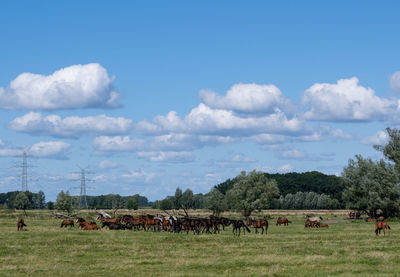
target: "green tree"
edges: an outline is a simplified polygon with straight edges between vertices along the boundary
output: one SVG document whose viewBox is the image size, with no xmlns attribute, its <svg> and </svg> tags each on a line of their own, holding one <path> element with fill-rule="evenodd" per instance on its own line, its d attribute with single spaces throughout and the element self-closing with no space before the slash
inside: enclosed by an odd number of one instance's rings
<svg viewBox="0 0 400 277">
<path fill-rule="evenodd" d="M 183 196 L 182 190 L 178 187 L 175 192 L 174 198 L 173 202 L 174 200 L 174 207 L 177 211 L 178 210 L 182 208 L 182 194 Z"/>
<path fill-rule="evenodd" d="M 365 159 L 359 155 L 356 155 L 356 160 L 350 159 L 347 167 L 345 167 L 342 175 L 345 180 L 346 188 L 343 194 L 343 198 L 346 202 L 347 208 L 360 210 L 364 211 L 371 216 L 375 216 L 376 209 L 383 209 L 385 216 L 395 216 L 400 214 L 400 184 L 400 180 L 398 172 L 395 166 L 382 160 L 375 162 L 370 159 Z"/>
<path fill-rule="evenodd" d="M 22 209 L 24 211 L 25 215 L 27 215 L 26 212 L 26 208 L 27 210 L 30 206 L 30 202 L 28 197 L 25 192 L 19 192 L 16 196 L 14 202 L 14 207 L 18 209 Z"/>
<path fill-rule="evenodd" d="M 189 209 L 194 208 L 194 196 L 193 192 L 189 189 L 186 189 L 184 193 L 182 195 L 181 200 L 181 204 L 185 209 Z"/>
<path fill-rule="evenodd" d="M 64 211 L 65 211 L 69 214 L 72 213 L 73 209 L 72 197 L 70 195 L 68 191 L 64 193 L 63 189 L 57 196 L 56 203 L 55 205 L 57 210 Z"/>
<path fill-rule="evenodd" d="M 204 201 L 205 208 L 210 210 L 212 211 L 214 215 L 219 216 L 221 212 L 226 211 L 227 209 L 227 205 L 225 197 L 225 195 L 221 193 L 219 189 L 215 188 L 214 188 L 205 196 Z"/>
<path fill-rule="evenodd" d="M 233 210 L 239 211 L 245 216 L 249 216 L 255 210 L 259 210 L 263 209 L 268 208 L 274 198 L 275 197 L 279 196 L 279 190 L 276 181 L 272 179 L 267 179 L 263 172 L 257 172 L 254 170 L 247 175 L 244 171 L 238 176 L 236 177 L 236 181 L 232 188 L 227 193 L 228 200 Z"/>
<path fill-rule="evenodd" d="M 45 208 L 46 203 L 45 202 L 45 196 L 43 191 L 40 191 L 36 194 L 34 194 L 32 200 L 33 204 L 33 208 L 36 209 L 41 209 Z"/>
<path fill-rule="evenodd" d="M 54 210 L 54 202 L 50 201 L 48 202 L 47 203 L 47 209 L 50 210 Z"/>
<path fill-rule="evenodd" d="M 137 201 L 133 198 L 129 198 L 126 203 L 126 205 L 127 209 L 132 210 L 138 210 L 139 205 Z"/>
</svg>

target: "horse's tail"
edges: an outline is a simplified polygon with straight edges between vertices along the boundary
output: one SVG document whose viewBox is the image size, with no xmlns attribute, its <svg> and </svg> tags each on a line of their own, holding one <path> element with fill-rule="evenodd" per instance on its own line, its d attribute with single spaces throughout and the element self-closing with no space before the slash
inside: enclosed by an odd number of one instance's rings
<svg viewBox="0 0 400 277">
<path fill-rule="evenodd" d="M 265 222 L 265 226 L 266 230 L 265 231 L 267 235 L 267 232 L 269 225 L 268 221 L 264 216 Z"/>
<path fill-rule="evenodd" d="M 387 224 L 387 228 L 390 230 L 391 230 L 390 226 L 388 225 L 390 224 Z"/>
<path fill-rule="evenodd" d="M 245 223 L 244 226 L 249 233 L 252 231 L 246 226 L 246 225 Z"/>
</svg>

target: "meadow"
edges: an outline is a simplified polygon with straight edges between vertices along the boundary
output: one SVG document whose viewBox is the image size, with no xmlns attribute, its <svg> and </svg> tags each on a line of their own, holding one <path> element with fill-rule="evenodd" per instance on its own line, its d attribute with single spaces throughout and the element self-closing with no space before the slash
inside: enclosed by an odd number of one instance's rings
<svg viewBox="0 0 400 277">
<path fill-rule="evenodd" d="M 49 211 L 27 211 L 28 217 L 19 212 L 0 210 L 0 276 L 231 276 L 398 276 L 400 272 L 400 223 L 396 221 L 390 222 L 392 230 L 390 236 L 374 236 L 374 223 L 359 221 L 343 220 L 345 212 L 324 212 L 323 216 L 330 228 L 304 228 L 304 214 L 309 211 L 266 211 L 262 214 L 273 216 L 267 235 L 255 234 L 253 228 L 251 233 L 238 237 L 233 235 L 231 226 L 219 234 L 207 234 L 197 235 L 182 233 L 131 231 L 132 230 L 114 231 L 104 229 L 97 231 L 85 231 L 75 228 L 60 229 L 60 219 L 55 219 Z M 276 218 L 278 214 L 287 216 L 293 222 L 288 226 L 275 226 Z M 17 232 L 17 218 L 23 216 L 27 225 L 26 231 Z M 239 217 L 239 214 L 223 214 L 228 217 Z M 85 213 L 84 217 L 93 217 L 94 213 Z"/>
</svg>

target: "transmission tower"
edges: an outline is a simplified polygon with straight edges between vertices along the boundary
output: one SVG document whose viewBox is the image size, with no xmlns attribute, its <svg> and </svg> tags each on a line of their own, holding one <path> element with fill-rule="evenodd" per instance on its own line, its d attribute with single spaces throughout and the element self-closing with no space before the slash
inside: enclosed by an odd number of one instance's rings
<svg viewBox="0 0 400 277">
<path fill-rule="evenodd" d="M 92 174 L 94 172 L 90 172 L 85 169 L 87 168 L 81 168 L 79 165 L 80 171 L 75 173 L 79 173 L 80 174 L 80 178 L 78 179 L 76 179 L 76 181 L 80 181 L 80 187 L 75 187 L 71 189 L 80 189 L 80 194 L 78 199 L 78 203 L 79 209 L 88 209 L 86 194 L 86 189 L 89 188 L 94 188 L 92 187 L 88 187 L 86 186 L 86 182 L 94 181 L 90 179 L 87 179 L 86 175 L 88 174 Z"/>
<path fill-rule="evenodd" d="M 27 178 L 28 180 L 27 167 L 28 167 L 27 162 L 27 154 L 25 150 L 24 149 L 22 157 L 23 161 L 22 160 L 22 165 L 21 186 L 21 191 L 28 191 L 28 185 Z"/>
</svg>

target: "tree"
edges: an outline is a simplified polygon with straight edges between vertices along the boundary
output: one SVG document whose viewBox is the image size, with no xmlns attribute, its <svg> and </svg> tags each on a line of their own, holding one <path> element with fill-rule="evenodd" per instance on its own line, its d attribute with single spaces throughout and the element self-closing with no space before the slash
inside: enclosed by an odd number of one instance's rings
<svg viewBox="0 0 400 277">
<path fill-rule="evenodd" d="M 40 191 L 36 194 L 34 194 L 32 199 L 33 203 L 33 208 L 36 209 L 41 209 L 45 208 L 45 196 L 43 191 Z"/>
<path fill-rule="evenodd" d="M 181 189 L 178 187 L 176 190 L 174 197 L 174 208 L 177 210 L 181 209 L 182 205 L 182 194 L 183 194 Z"/>
<path fill-rule="evenodd" d="M 234 210 L 239 211 L 246 217 L 250 215 L 255 210 L 259 210 L 263 209 L 268 208 L 271 203 L 273 198 L 279 196 L 279 190 L 276 181 L 272 179 L 267 179 L 263 172 L 257 172 L 254 170 L 247 175 L 244 171 L 236 177 L 236 181 L 232 188 L 227 193 L 228 200 L 231 206 Z"/>
<path fill-rule="evenodd" d="M 69 214 L 73 211 L 73 207 L 72 198 L 67 190 L 67 192 L 65 192 L 62 190 L 57 196 L 56 203 L 55 205 L 57 210 L 64 211 L 65 211 Z"/>
<path fill-rule="evenodd" d="M 126 205 L 127 209 L 134 210 L 138 210 L 139 205 L 137 201 L 133 198 L 129 198 L 126 203 Z"/>
<path fill-rule="evenodd" d="M 24 211 L 25 215 L 27 215 L 26 212 L 26 208 L 27 210 L 30 206 L 30 202 L 28 197 L 25 192 L 19 192 L 16 196 L 14 202 L 14 207 L 18 209 L 22 209 Z"/>
<path fill-rule="evenodd" d="M 50 210 L 54 210 L 54 202 L 50 201 L 47 203 L 47 209 Z"/>
<path fill-rule="evenodd" d="M 375 216 L 376 209 L 383 209 L 385 216 L 395 216 L 400 214 L 400 182 L 399 173 L 395 165 L 388 163 L 381 159 L 380 161 L 375 162 L 370 159 L 365 159 L 359 155 L 356 155 L 356 160 L 350 159 L 347 167 L 345 167 L 342 175 L 345 180 L 346 188 L 343 194 L 343 198 L 346 202 L 347 208 L 365 211 L 365 212 L 371 216 Z"/>
<path fill-rule="evenodd" d="M 221 212 L 225 211 L 227 209 L 227 205 L 225 197 L 225 195 L 221 193 L 219 189 L 215 188 L 214 188 L 204 197 L 205 208 L 210 210 L 212 211 L 214 215 L 219 216 Z"/>
<path fill-rule="evenodd" d="M 185 208 L 185 209 L 189 209 L 194 208 L 194 196 L 193 192 L 189 189 L 186 189 L 184 193 L 182 194 L 181 201 L 181 206 Z"/>
</svg>

